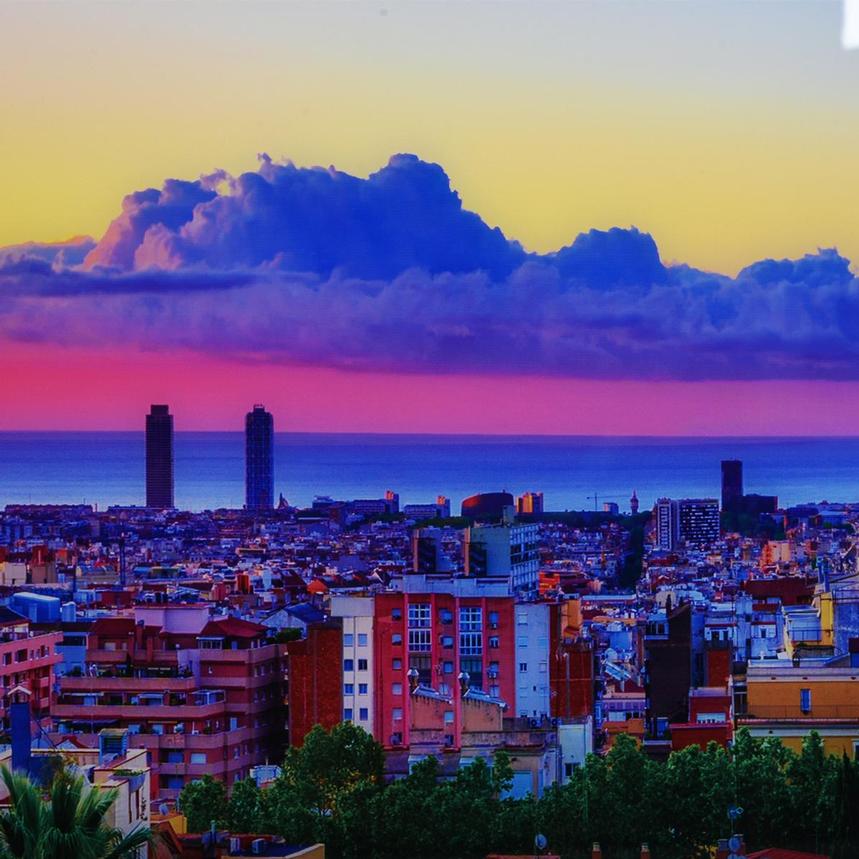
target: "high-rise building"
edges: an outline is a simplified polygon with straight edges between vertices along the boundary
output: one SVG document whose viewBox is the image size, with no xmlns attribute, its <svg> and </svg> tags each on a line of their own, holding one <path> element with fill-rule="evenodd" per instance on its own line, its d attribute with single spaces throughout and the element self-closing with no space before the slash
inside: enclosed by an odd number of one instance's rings
<svg viewBox="0 0 859 859">
<path fill-rule="evenodd" d="M 273 416 L 261 405 L 254 405 L 253 410 L 246 415 L 246 510 L 271 510 L 274 503 L 273 461 L 274 457 L 273 450 L 274 433 L 273 426 Z"/>
<path fill-rule="evenodd" d="M 714 499 L 684 499 L 679 502 L 679 536 L 688 546 L 707 546 L 717 541 L 720 535 L 720 521 L 718 500 Z"/>
<path fill-rule="evenodd" d="M 721 502 L 722 510 L 729 511 L 736 511 L 742 506 L 743 496 L 743 468 L 742 461 L 736 460 L 723 460 L 721 464 Z"/>
<path fill-rule="evenodd" d="M 679 506 L 677 501 L 666 498 L 660 498 L 656 503 L 655 508 L 656 530 L 656 544 L 658 548 L 668 551 L 674 548 L 679 538 Z"/>
<path fill-rule="evenodd" d="M 705 546 L 717 541 L 720 535 L 719 507 L 717 499 L 686 499 L 676 500 L 662 498 L 657 501 L 655 509 L 656 525 L 656 545 L 662 550 L 672 550 L 681 542 L 691 546 Z"/>
<path fill-rule="evenodd" d="M 146 418 L 146 506 L 161 509 L 174 507 L 174 464 L 173 441 L 173 417 L 169 412 L 168 406 L 153 404 Z"/>
<path fill-rule="evenodd" d="M 463 548 L 465 575 L 479 578 L 506 577 L 513 591 L 536 590 L 538 585 L 539 559 L 538 544 L 538 526 L 534 524 L 480 525 L 466 529 Z"/>
<path fill-rule="evenodd" d="M 517 514 L 542 514 L 544 511 L 544 501 L 542 492 L 533 492 L 529 491 L 522 494 L 517 500 Z"/>
</svg>

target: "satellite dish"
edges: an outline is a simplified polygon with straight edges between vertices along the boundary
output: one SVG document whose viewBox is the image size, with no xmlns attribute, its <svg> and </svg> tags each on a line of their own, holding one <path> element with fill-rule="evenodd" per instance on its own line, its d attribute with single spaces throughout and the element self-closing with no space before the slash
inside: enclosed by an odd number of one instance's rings
<svg viewBox="0 0 859 859">
<path fill-rule="evenodd" d="M 535 837 L 534 841 L 535 847 L 538 851 L 545 850 L 548 844 L 546 836 L 539 832 Z"/>
</svg>

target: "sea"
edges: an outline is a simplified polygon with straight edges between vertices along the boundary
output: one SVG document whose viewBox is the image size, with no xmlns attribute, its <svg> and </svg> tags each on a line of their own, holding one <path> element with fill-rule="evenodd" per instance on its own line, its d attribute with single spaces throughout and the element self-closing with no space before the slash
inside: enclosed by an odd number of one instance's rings
<svg viewBox="0 0 859 859">
<path fill-rule="evenodd" d="M 458 512 L 461 499 L 480 491 L 543 491 L 546 510 L 601 510 L 604 502 L 614 502 L 627 511 L 633 489 L 645 510 L 659 497 L 720 497 L 720 460 L 737 459 L 744 461 L 745 492 L 777 495 L 782 505 L 810 502 L 859 502 L 859 438 L 674 438 L 280 433 L 275 438 L 275 496 L 281 493 L 291 505 L 308 506 L 318 494 L 340 499 L 380 498 L 388 488 L 400 493 L 401 504 L 428 502 L 443 494 L 451 499 L 452 512 Z M 144 436 L 142 432 L 14 432 L 0 432 L 0 507 L 12 503 L 91 503 L 102 509 L 112 504 L 139 505 L 144 504 Z M 223 507 L 241 507 L 244 501 L 244 436 L 235 432 L 182 432 L 175 434 L 175 505 L 193 511 Z"/>
</svg>

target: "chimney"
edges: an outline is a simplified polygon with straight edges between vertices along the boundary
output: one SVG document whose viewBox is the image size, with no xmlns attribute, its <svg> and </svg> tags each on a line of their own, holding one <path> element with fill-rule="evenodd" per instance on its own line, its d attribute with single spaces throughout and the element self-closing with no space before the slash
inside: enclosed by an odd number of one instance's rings
<svg viewBox="0 0 859 859">
<path fill-rule="evenodd" d="M 651 859 L 651 853 L 649 847 L 645 842 L 641 845 L 640 859 Z"/>
<path fill-rule="evenodd" d="M 12 702 L 9 707 L 12 754 L 12 770 L 16 772 L 28 773 L 31 756 L 31 725 L 29 695 L 22 689 L 12 695 Z"/>
<path fill-rule="evenodd" d="M 602 851 L 599 843 L 594 841 L 592 848 L 591 859 L 602 859 Z"/>
</svg>

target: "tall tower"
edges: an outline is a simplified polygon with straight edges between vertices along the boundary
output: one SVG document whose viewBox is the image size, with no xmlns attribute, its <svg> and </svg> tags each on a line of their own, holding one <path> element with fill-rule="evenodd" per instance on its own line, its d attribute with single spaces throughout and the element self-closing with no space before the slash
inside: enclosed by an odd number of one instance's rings
<svg viewBox="0 0 859 859">
<path fill-rule="evenodd" d="M 153 404 L 149 413 L 146 417 L 146 506 L 159 509 L 172 508 L 174 504 L 174 464 L 173 441 L 173 417 L 169 412 L 168 405 L 157 405 Z"/>
<path fill-rule="evenodd" d="M 639 501 L 636 490 L 634 490 L 630 499 L 630 509 L 632 514 L 634 515 L 638 514 L 639 510 Z"/>
<path fill-rule="evenodd" d="M 721 493 L 722 511 L 736 511 L 741 507 L 743 496 L 743 466 L 741 460 L 723 460 L 721 464 Z"/>
<path fill-rule="evenodd" d="M 273 416 L 261 405 L 254 405 L 253 410 L 246 415 L 246 510 L 270 510 L 274 506 L 273 455 Z"/>
</svg>

